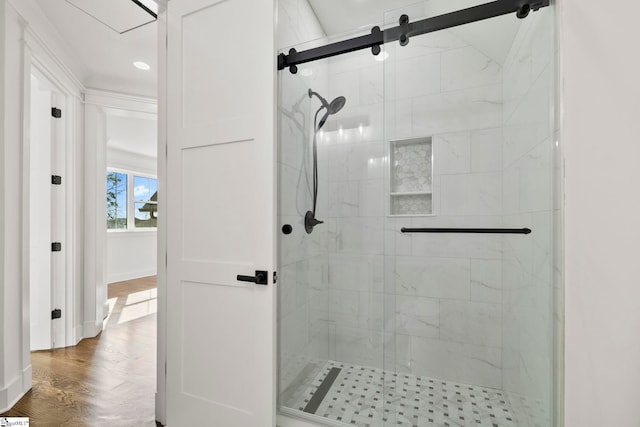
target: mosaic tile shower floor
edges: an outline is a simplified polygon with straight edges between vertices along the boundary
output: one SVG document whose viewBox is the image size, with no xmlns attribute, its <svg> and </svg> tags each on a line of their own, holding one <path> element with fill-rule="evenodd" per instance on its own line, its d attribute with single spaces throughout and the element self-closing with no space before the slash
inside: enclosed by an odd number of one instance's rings
<svg viewBox="0 0 640 427">
<path fill-rule="evenodd" d="M 332 368 L 339 368 L 340 372 L 320 404 L 315 411 L 315 415 L 320 416 L 346 424 L 361 427 L 404 426 L 419 427 L 520 427 L 526 424 L 515 422 L 506 396 L 499 390 L 405 374 L 386 373 L 382 370 L 329 361 L 319 372 L 308 387 L 295 398 L 291 408 L 304 411 L 311 399 L 323 382 Z M 379 387 L 383 380 L 385 385 L 384 390 Z"/>
</svg>

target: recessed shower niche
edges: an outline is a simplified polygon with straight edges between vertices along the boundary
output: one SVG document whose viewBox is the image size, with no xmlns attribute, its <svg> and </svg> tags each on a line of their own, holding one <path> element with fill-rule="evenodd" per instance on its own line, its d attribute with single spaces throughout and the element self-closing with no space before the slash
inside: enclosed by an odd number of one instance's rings
<svg viewBox="0 0 640 427">
<path fill-rule="evenodd" d="M 390 141 L 389 148 L 390 207 L 390 215 L 397 216 L 431 215 L 433 211 L 433 161 L 432 138 L 428 137 L 406 140 Z"/>
</svg>

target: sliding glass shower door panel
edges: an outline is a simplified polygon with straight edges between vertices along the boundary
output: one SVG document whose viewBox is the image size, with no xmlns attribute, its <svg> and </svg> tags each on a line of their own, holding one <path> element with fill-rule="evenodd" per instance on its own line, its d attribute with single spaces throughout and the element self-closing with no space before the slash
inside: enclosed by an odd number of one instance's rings
<svg viewBox="0 0 640 427">
<path fill-rule="evenodd" d="M 553 111 L 554 96 L 553 27 L 552 9 L 537 10 L 521 21 L 512 14 L 421 35 L 385 39 L 382 55 L 384 66 L 385 148 L 389 159 L 386 181 L 385 254 L 386 270 L 387 333 L 384 392 L 386 425 L 517 426 L 553 426 L 554 372 L 553 360 L 554 216 L 555 161 Z M 428 1 L 386 13 L 384 29 L 452 12 L 448 2 Z"/>
</svg>

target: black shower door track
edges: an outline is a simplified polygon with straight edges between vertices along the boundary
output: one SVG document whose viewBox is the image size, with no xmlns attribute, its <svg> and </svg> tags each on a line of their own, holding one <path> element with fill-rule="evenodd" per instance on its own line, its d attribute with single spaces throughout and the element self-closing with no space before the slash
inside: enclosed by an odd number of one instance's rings
<svg viewBox="0 0 640 427">
<path fill-rule="evenodd" d="M 381 45 L 388 42 L 399 41 L 401 45 L 406 45 L 411 37 L 488 19 L 516 12 L 517 18 L 525 18 L 531 12 L 550 5 L 550 0 L 500 0 L 413 22 L 409 22 L 408 16 L 402 15 L 399 26 L 382 30 L 377 26 L 373 28 L 369 34 L 298 52 L 294 49 L 290 50 L 288 55 L 281 53 L 278 57 L 278 70 L 282 70 L 288 67 L 294 75 L 297 71 L 297 65 L 364 49 L 371 48 L 374 55 L 379 54 Z"/>
</svg>

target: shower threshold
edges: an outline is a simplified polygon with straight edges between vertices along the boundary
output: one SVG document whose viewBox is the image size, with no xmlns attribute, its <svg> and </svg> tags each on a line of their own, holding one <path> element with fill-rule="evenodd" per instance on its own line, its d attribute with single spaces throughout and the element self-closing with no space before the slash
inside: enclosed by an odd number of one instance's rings
<svg viewBox="0 0 640 427">
<path fill-rule="evenodd" d="M 407 374 L 388 372 L 379 369 L 331 361 L 327 361 L 310 384 L 296 396 L 292 396 L 286 412 L 316 420 L 325 419 L 329 425 L 343 425 L 363 427 L 402 426 L 421 427 L 425 426 L 460 427 L 516 427 L 531 426 L 529 420 L 515 418 L 506 394 L 500 390 Z"/>
</svg>

